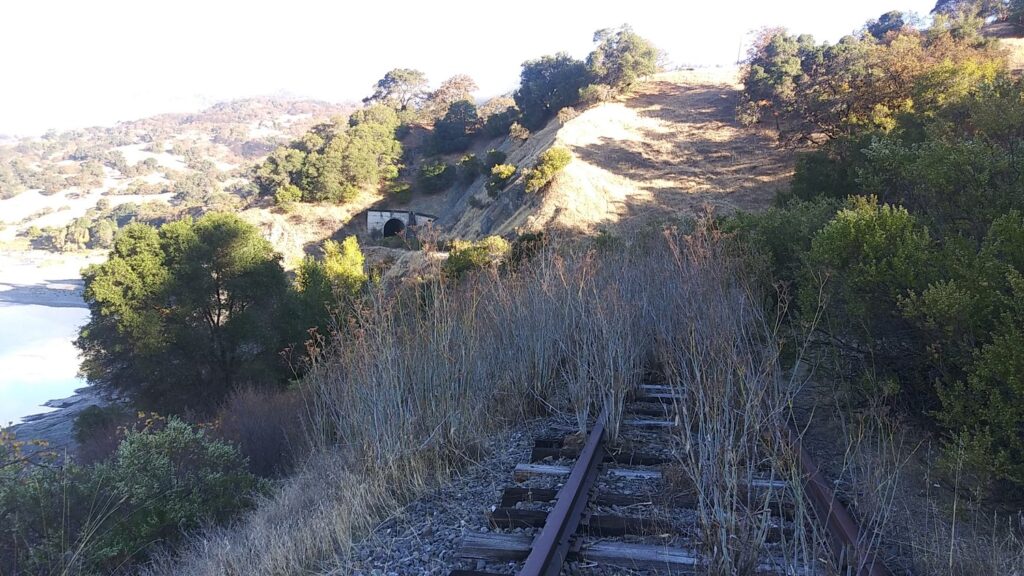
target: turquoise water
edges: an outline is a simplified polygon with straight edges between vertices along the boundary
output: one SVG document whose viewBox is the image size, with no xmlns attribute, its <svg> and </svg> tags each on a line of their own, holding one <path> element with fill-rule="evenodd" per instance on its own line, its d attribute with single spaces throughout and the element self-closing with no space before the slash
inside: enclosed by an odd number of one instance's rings
<svg viewBox="0 0 1024 576">
<path fill-rule="evenodd" d="M 88 320 L 89 311 L 85 308 L 55 307 L 0 303 L 0 425 L 17 422 L 25 416 L 46 412 L 52 410 L 41 405 L 46 401 L 70 396 L 75 389 L 84 387 L 85 381 L 77 377 L 79 363 L 78 352 L 73 344 L 78 328 Z"/>
</svg>

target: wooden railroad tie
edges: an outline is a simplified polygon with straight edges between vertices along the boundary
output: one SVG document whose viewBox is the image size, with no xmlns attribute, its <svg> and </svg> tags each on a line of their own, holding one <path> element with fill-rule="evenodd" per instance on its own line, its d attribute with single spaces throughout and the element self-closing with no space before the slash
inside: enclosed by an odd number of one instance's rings
<svg viewBox="0 0 1024 576">
<path fill-rule="evenodd" d="M 675 574 L 682 573 L 693 573 L 699 563 L 695 552 L 661 546 L 584 540 L 579 550 L 572 553 L 569 558 L 626 568 L 642 569 L 646 568 L 669 569 Z M 463 546 L 459 554 L 460 558 L 500 562 L 511 562 L 523 560 L 530 551 L 533 543 L 533 536 L 517 534 L 482 533 L 467 533 L 463 540 Z"/>
<path fill-rule="evenodd" d="M 592 514 L 585 517 L 578 531 L 593 536 L 615 537 L 629 535 L 644 536 L 677 533 L 671 523 L 660 519 L 633 516 L 599 515 Z M 490 525 L 494 528 L 506 529 L 525 528 L 541 528 L 547 522 L 548 511 L 511 508 L 498 508 L 489 514 Z"/>
<path fill-rule="evenodd" d="M 603 462 L 622 465 L 647 466 L 664 465 L 672 462 L 671 458 L 664 456 L 634 452 L 623 452 L 619 453 L 606 453 Z M 579 455 L 579 450 L 574 448 L 535 446 L 531 454 L 531 463 L 537 463 L 547 458 L 560 459 L 576 459 Z"/>
<path fill-rule="evenodd" d="M 568 466 L 535 464 L 516 464 L 514 475 L 516 482 L 522 482 L 532 477 L 545 476 L 568 476 L 573 468 Z M 622 478 L 643 479 L 652 480 L 662 478 L 661 470 L 654 470 L 623 468 L 612 468 L 604 471 L 610 475 Z"/>
</svg>

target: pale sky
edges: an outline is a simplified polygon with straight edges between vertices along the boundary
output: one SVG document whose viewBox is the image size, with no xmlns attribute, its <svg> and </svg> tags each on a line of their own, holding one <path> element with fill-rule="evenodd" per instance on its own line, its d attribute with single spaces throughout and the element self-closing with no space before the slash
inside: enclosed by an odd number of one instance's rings
<svg viewBox="0 0 1024 576">
<path fill-rule="evenodd" d="M 664 49 L 674 64 L 732 64 L 749 31 L 776 24 L 832 42 L 861 26 L 865 21 L 893 9 L 927 14 L 935 0 L 867 0 L 835 2 L 818 0 L 618 1 L 511 0 L 507 2 L 421 1 L 318 2 L 310 0 L 249 1 L 203 0 L 152 1 L 148 0 L 3 0 L 0 10 L 0 134 L 37 134 L 49 128 L 64 129 L 113 123 L 163 112 L 192 111 L 221 100 L 263 95 L 286 94 L 332 101 L 356 101 L 372 92 L 372 85 L 390 68 L 405 67 L 424 70 L 434 85 L 455 73 L 469 73 L 480 86 L 479 96 L 495 95 L 515 88 L 522 61 L 563 50 L 582 58 L 591 50 L 593 31 L 626 23 Z"/>
</svg>

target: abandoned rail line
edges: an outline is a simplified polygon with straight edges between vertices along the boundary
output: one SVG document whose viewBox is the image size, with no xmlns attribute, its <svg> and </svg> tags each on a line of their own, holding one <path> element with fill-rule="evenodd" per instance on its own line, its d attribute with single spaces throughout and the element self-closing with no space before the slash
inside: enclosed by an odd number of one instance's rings
<svg viewBox="0 0 1024 576">
<path fill-rule="evenodd" d="M 618 443 L 608 443 L 610 418 L 607 409 L 597 416 L 585 438 L 578 433 L 535 438 L 530 462 L 517 465 L 514 472 L 515 485 L 504 489 L 499 503 L 486 514 L 492 531 L 464 533 L 457 557 L 472 567 L 450 571 L 449 576 L 557 576 L 561 574 L 688 574 L 706 572 L 706 561 L 694 543 L 696 494 L 656 489 L 653 483 L 678 478 L 679 461 L 658 441 L 679 425 L 676 413 L 681 398 L 668 386 L 644 385 L 632 395 L 623 415 Z M 853 576 L 891 576 L 883 562 L 867 549 L 855 521 L 828 486 L 824 478 L 791 428 L 782 433 L 799 467 L 804 504 L 828 542 L 846 574 Z M 780 542 L 792 537 L 795 502 L 786 500 L 788 481 L 768 477 L 751 479 L 744 488 L 749 493 L 767 495 L 773 517 L 766 531 L 765 542 Z M 825 572 L 770 553 L 759 559 L 755 572 L 759 574 L 817 574 Z"/>
</svg>

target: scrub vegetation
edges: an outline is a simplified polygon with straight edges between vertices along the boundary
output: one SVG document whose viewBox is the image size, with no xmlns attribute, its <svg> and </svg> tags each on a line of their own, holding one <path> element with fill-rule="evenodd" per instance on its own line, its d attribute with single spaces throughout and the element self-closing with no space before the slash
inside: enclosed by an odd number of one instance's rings
<svg viewBox="0 0 1024 576">
<path fill-rule="evenodd" d="M 90 318 L 77 339 L 89 381 L 124 398 L 125 407 L 87 410 L 75 425 L 79 453 L 62 454 L 0 432 L 0 574 L 268 574 L 347 573 L 353 545 L 410 502 L 486 455 L 488 438 L 554 412 L 574 415 L 581 431 L 606 406 L 614 439 L 628 392 L 654 372 L 686 398 L 670 488 L 694 492 L 703 555 L 712 574 L 754 574 L 769 531 L 763 508 L 739 491 L 758 473 L 790 480 L 797 526 L 811 527 L 786 429 L 794 421 L 808 446 L 819 435 L 840 454 L 824 468 L 872 541 L 865 543 L 902 573 L 1016 574 L 1024 565 L 1019 506 L 1024 494 L 1024 207 L 1020 139 L 1024 131 L 1024 81 L 1009 72 L 1003 51 L 981 32 L 984 19 L 1020 20 L 1017 2 L 940 2 L 927 25 L 890 11 L 834 45 L 778 29 L 762 30 L 746 59 L 736 118 L 800 152 L 790 184 L 764 212 L 703 213 L 586 238 L 566 230 L 460 238 L 399 239 L 419 264 L 397 283 L 387 281 L 392 248 L 363 249 L 346 230 L 304 246 L 290 273 L 261 228 L 227 210 L 204 208 L 166 218 L 119 218 L 111 205 L 40 240 L 106 248 L 109 258 L 83 272 Z M 626 26 L 596 32 L 593 51 L 582 61 L 562 53 L 523 62 L 518 89 L 477 107 L 472 78 L 457 75 L 432 88 L 423 72 L 399 67 L 384 74 L 358 111 L 310 126 L 245 169 L 253 201 L 294 219 L 334 205 L 359 206 L 365 192 L 404 203 L 482 185 L 496 205 L 518 195 L 529 203 L 554 194 L 582 163 L 602 161 L 591 149 L 557 146 L 549 128 L 603 102 L 618 106 L 659 66 L 659 50 Z M 779 549 L 790 562 L 834 574 L 843 569 L 821 532 L 800 529 Z M 589 177 L 635 172 L 648 155 L 621 154 Z M 0 194 L 13 195 L 24 174 L 0 170 Z M 515 140 L 544 141 L 525 159 Z M 99 178 L 103 170 L 89 165 L 76 178 Z M 718 88 L 701 96 L 721 107 Z M 192 179 L 201 200 L 209 182 Z M 951 499 L 931 486 L 953 486 Z"/>
</svg>

